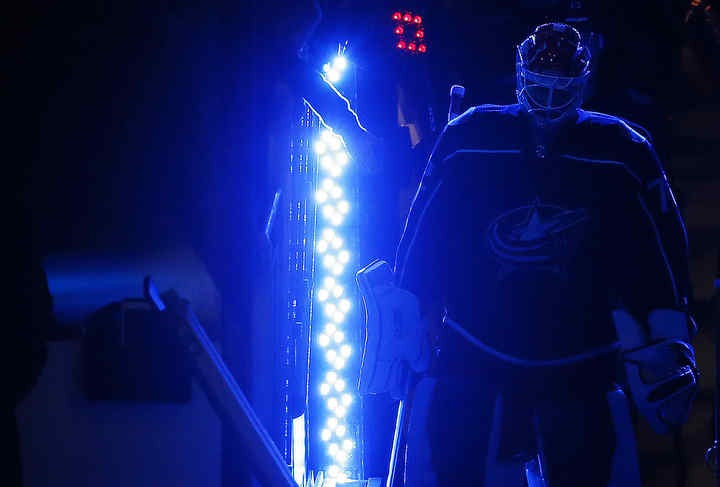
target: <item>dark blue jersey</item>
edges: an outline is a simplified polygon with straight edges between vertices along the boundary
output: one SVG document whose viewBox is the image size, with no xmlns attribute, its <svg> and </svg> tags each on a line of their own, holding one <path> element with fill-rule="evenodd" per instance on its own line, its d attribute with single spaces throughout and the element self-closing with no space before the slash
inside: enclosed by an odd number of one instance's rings
<svg viewBox="0 0 720 487">
<path fill-rule="evenodd" d="M 549 359 L 576 354 L 617 340 L 610 312 L 615 307 L 626 307 L 643 323 L 652 308 L 684 309 L 688 295 L 687 244 L 686 233 L 668 181 L 647 135 L 617 117 L 580 110 L 569 124 L 552 137 L 539 129 L 521 105 L 497 106 L 485 105 L 472 108 L 446 126 L 434 149 L 413 202 L 397 252 L 395 270 L 400 285 L 419 295 L 425 315 L 438 321 L 443 308 L 476 337 L 500 351 L 529 359 Z"/>
</svg>

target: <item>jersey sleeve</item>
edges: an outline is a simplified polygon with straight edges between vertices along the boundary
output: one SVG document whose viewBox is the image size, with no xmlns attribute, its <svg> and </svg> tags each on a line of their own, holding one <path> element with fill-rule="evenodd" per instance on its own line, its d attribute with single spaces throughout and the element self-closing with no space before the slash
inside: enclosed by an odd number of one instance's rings
<svg viewBox="0 0 720 487">
<path fill-rule="evenodd" d="M 639 198 L 648 219 L 656 231 L 659 245 L 673 289 L 675 304 L 677 308 L 686 310 L 691 291 L 690 286 L 688 262 L 688 240 L 684 223 L 673 192 L 670 186 L 667 176 L 657 155 L 649 140 L 645 139 L 642 145 L 642 152 L 645 160 L 645 170 L 640 174 L 642 187 Z"/>
<path fill-rule="evenodd" d="M 621 218 L 624 222 L 619 235 L 618 254 L 626 254 L 617 258 L 619 265 L 615 287 L 621 290 L 620 303 L 643 323 L 654 309 L 671 309 L 684 312 L 688 319 L 688 331 L 692 337 L 696 330 L 688 311 L 688 300 L 691 292 L 688 263 L 688 240 L 683 220 L 665 171 L 649 139 L 636 131 L 624 126 L 633 141 L 626 158 L 628 168 L 638 183 L 629 205 L 623 209 Z"/>
</svg>

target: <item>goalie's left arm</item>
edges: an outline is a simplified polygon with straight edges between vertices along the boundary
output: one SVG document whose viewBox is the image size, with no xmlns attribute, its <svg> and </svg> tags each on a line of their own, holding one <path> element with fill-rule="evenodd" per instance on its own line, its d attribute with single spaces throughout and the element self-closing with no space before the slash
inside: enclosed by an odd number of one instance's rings
<svg viewBox="0 0 720 487">
<path fill-rule="evenodd" d="M 617 309 L 613 314 L 617 332 L 622 346 L 627 379 L 635 403 L 656 432 L 667 433 L 682 425 L 686 420 L 697 389 L 697 371 L 694 352 L 691 341 L 697 330 L 687 308 L 690 292 L 687 236 L 680 212 L 666 175 L 648 139 L 638 136 L 635 147 L 639 149 L 634 171 L 639 177 L 640 187 L 636 198 L 639 208 L 629 213 L 637 215 L 637 221 L 633 222 L 633 241 L 627 245 L 637 271 L 623 286 L 624 309 Z"/>
</svg>

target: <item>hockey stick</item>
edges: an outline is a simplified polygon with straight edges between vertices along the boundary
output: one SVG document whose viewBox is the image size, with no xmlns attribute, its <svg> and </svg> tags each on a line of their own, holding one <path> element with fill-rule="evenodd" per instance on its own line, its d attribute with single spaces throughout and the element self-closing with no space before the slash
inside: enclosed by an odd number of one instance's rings
<svg viewBox="0 0 720 487">
<path fill-rule="evenodd" d="M 716 308 L 713 314 L 714 351 L 715 355 L 714 374 L 715 381 L 713 395 L 713 444 L 707 451 L 705 455 L 705 463 L 712 473 L 715 480 L 716 487 L 720 487 L 720 446 L 719 442 L 720 438 L 720 262 L 718 262 L 719 267 L 715 282 L 715 295 L 713 300 Z"/>
</svg>

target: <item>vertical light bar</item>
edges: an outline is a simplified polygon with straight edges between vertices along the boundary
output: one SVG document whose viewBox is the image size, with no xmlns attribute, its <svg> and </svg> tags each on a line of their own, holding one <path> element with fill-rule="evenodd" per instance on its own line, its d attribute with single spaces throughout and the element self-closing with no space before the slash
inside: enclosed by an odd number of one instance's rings
<svg viewBox="0 0 720 487">
<path fill-rule="evenodd" d="M 315 289 L 314 293 L 317 309 L 315 327 L 318 331 L 315 336 L 316 354 L 324 363 L 322 379 L 316 388 L 322 399 L 326 415 L 324 420 L 319 414 L 321 425 L 318 433 L 326 455 L 326 470 L 328 478 L 340 481 L 347 479 L 347 467 L 353 457 L 355 445 L 348 423 L 348 416 L 352 411 L 356 398 L 350 385 L 354 383 L 345 376 L 345 368 L 354 351 L 352 345 L 348 340 L 347 318 L 352 308 L 352 277 L 349 269 L 352 259 L 348 246 L 350 238 L 344 225 L 352 210 L 343 176 L 350 161 L 341 137 L 330 129 L 324 129 L 313 143 L 318 159 L 319 180 L 315 195 L 318 213 L 318 227 L 315 247 L 316 259 Z"/>
<path fill-rule="evenodd" d="M 306 470 L 305 459 L 305 414 L 293 419 L 293 434 L 292 432 L 293 450 L 292 456 L 293 464 L 293 476 L 298 485 L 303 486 L 305 485 Z"/>
</svg>

